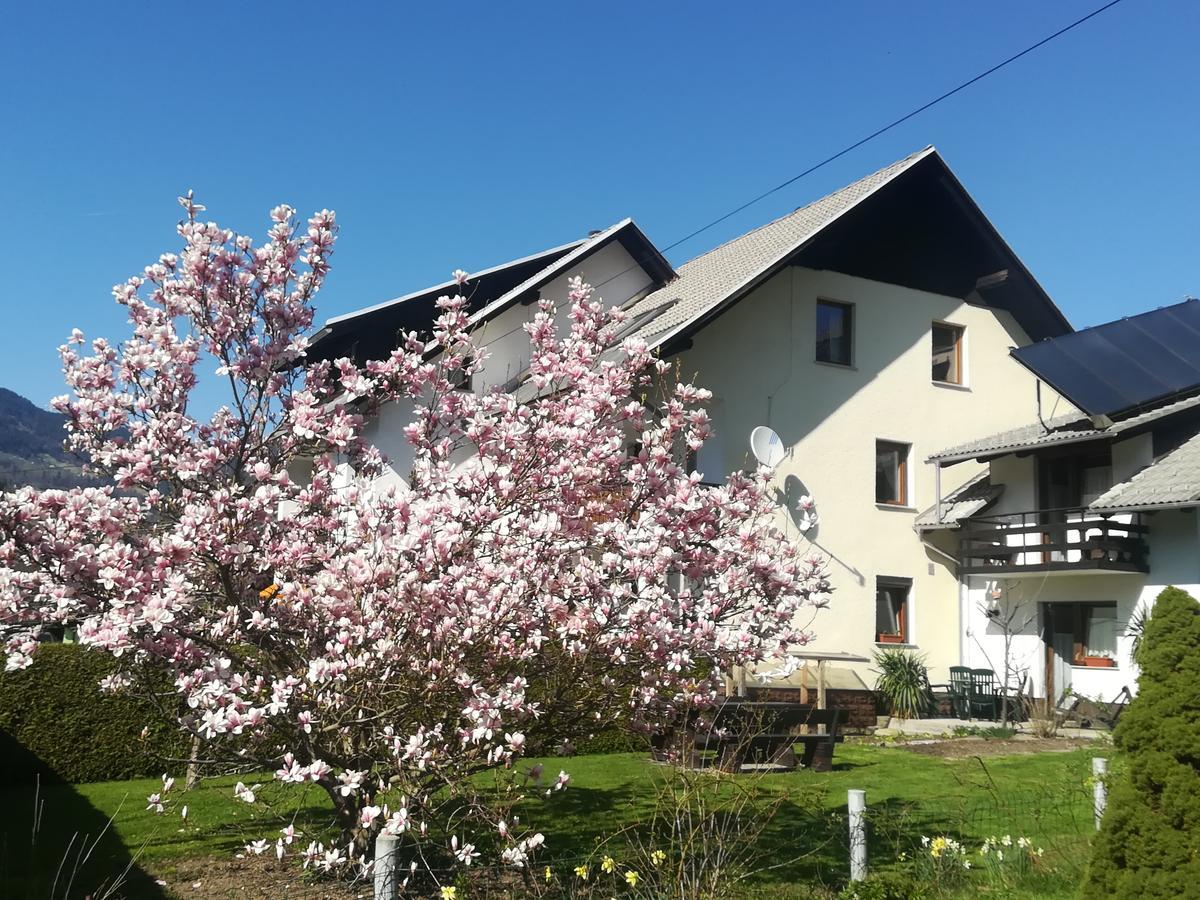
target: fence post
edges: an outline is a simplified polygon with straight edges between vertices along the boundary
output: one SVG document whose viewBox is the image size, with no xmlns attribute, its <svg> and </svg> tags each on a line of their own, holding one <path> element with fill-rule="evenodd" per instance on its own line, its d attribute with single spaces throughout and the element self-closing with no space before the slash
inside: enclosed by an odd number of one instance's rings
<svg viewBox="0 0 1200 900">
<path fill-rule="evenodd" d="M 1102 818 L 1106 807 L 1107 786 L 1106 782 L 1107 770 L 1107 758 L 1095 757 L 1092 760 L 1094 820 L 1096 830 L 1100 830 Z"/>
<path fill-rule="evenodd" d="M 867 852 L 865 814 L 866 803 L 864 790 L 848 790 L 850 865 L 850 881 L 863 881 L 867 874 Z"/>
<path fill-rule="evenodd" d="M 376 837 L 373 874 L 374 878 L 374 900 L 396 900 L 399 896 L 399 879 L 396 854 L 398 840 L 396 836 L 382 832 Z"/>
</svg>

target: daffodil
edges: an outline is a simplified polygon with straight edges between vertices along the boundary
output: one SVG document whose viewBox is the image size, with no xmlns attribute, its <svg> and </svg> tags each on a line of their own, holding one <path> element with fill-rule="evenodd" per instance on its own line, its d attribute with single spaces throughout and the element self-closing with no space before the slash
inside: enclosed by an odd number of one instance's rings
<svg viewBox="0 0 1200 900">
<path fill-rule="evenodd" d="M 624 880 L 632 887 L 636 887 L 640 876 L 636 870 L 627 870 L 624 875 Z"/>
<path fill-rule="evenodd" d="M 441 900 L 455 900 L 457 893 L 456 887 L 452 886 L 442 886 L 440 892 L 440 896 Z"/>
<path fill-rule="evenodd" d="M 587 865 L 580 865 L 574 868 L 574 874 L 579 878 L 584 881 L 588 880 L 589 874 L 589 869 Z"/>
<path fill-rule="evenodd" d="M 553 878 L 553 874 L 551 868 L 547 865 L 544 870 L 544 877 L 546 882 L 550 882 Z"/>
<path fill-rule="evenodd" d="M 602 872 L 609 873 L 614 872 L 616 866 L 615 861 L 612 857 L 605 855 L 602 860 L 601 865 Z"/>
<path fill-rule="evenodd" d="M 662 864 L 666 858 L 665 852 L 661 850 L 656 850 L 651 853 L 651 862 L 656 867 Z"/>
</svg>

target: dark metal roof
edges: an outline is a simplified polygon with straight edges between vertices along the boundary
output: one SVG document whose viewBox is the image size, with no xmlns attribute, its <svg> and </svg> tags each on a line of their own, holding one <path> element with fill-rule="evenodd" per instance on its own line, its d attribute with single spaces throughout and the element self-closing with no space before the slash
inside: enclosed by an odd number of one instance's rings
<svg viewBox="0 0 1200 900">
<path fill-rule="evenodd" d="M 1111 417 L 1200 389 L 1200 301 L 1191 300 L 1011 350 L 1013 357 L 1089 416 Z"/>
</svg>

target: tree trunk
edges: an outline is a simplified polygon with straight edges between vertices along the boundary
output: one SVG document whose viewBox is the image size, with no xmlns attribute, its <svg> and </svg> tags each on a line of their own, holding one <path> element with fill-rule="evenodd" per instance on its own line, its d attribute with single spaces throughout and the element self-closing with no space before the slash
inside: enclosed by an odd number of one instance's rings
<svg viewBox="0 0 1200 900">
<path fill-rule="evenodd" d="M 192 740 L 190 756 L 187 768 L 185 786 L 186 790 L 192 790 L 198 787 L 200 783 L 199 758 L 202 750 L 202 740 L 198 735 L 194 735 Z"/>
</svg>

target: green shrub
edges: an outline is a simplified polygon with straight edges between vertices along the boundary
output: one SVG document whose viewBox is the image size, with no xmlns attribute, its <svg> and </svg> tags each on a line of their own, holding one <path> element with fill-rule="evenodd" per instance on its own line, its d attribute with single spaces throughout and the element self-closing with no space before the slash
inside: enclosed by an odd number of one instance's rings
<svg viewBox="0 0 1200 900">
<path fill-rule="evenodd" d="M 877 675 L 876 690 L 884 699 L 891 714 L 901 719 L 918 718 L 932 706 L 932 697 L 923 656 L 902 649 L 879 649 L 874 654 Z"/>
<path fill-rule="evenodd" d="M 1168 898 L 1195 896 L 1200 882 L 1200 604 L 1185 592 L 1171 586 L 1160 594 L 1147 621 L 1139 650 L 1138 695 L 1121 718 L 1114 733 L 1114 745 L 1126 754 L 1125 772 L 1113 782 L 1102 827 L 1095 844 L 1084 891 L 1087 898 L 1129 897 Z"/>
<path fill-rule="evenodd" d="M 150 703 L 130 696 L 102 694 L 97 687 L 99 680 L 115 668 L 110 657 L 74 644 L 48 644 L 39 648 L 29 669 L 0 674 L 0 784 L 30 784 L 36 776 L 80 782 L 120 779 L 143 775 L 154 775 L 181 768 L 179 764 L 167 761 L 186 757 L 191 742 L 174 726 L 163 720 Z"/>
<path fill-rule="evenodd" d="M 632 733 L 617 727 L 610 727 L 575 742 L 575 755 L 587 755 L 632 752 L 649 752 L 650 747 L 649 739 L 644 735 Z"/>
</svg>

